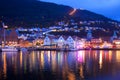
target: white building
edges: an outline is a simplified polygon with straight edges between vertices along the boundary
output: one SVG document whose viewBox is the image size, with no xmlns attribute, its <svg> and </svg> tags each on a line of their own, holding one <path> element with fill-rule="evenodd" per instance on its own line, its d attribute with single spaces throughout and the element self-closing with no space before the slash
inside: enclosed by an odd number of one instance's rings
<svg viewBox="0 0 120 80">
<path fill-rule="evenodd" d="M 51 41 L 49 37 L 47 35 L 44 40 L 44 45 L 50 45 L 51 43 Z"/>
<path fill-rule="evenodd" d="M 65 43 L 65 39 L 61 36 L 60 36 L 57 42 L 58 43 L 58 47 L 62 48 L 63 47 Z"/>
<path fill-rule="evenodd" d="M 75 48 L 80 49 L 80 48 L 84 48 L 85 46 L 86 39 L 80 39 L 81 40 L 77 40 L 75 43 Z"/>
<path fill-rule="evenodd" d="M 70 46 L 68 47 L 70 48 L 74 48 L 75 46 L 75 42 L 71 36 L 69 36 L 66 41 L 66 45 Z"/>
</svg>

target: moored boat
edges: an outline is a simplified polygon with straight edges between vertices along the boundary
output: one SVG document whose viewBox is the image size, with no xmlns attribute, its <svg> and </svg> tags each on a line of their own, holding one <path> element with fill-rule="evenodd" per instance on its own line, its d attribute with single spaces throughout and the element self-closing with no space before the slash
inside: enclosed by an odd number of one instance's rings
<svg viewBox="0 0 120 80">
<path fill-rule="evenodd" d="M 18 49 L 14 47 L 10 46 L 6 46 L 1 48 L 2 52 L 14 52 L 18 51 Z"/>
</svg>

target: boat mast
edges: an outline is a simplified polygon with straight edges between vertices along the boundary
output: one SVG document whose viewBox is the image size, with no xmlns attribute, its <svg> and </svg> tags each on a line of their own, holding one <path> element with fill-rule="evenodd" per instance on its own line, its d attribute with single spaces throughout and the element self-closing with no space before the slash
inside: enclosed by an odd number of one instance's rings
<svg viewBox="0 0 120 80">
<path fill-rule="evenodd" d="M 4 31 L 4 48 L 6 44 L 6 36 L 5 31 L 6 33 L 6 28 L 7 28 L 9 27 L 5 25 L 3 21 L 2 24 Z"/>
<path fill-rule="evenodd" d="M 6 44 L 6 41 L 5 36 L 7 35 L 5 33 L 6 31 L 4 27 L 4 48 Z"/>
</svg>

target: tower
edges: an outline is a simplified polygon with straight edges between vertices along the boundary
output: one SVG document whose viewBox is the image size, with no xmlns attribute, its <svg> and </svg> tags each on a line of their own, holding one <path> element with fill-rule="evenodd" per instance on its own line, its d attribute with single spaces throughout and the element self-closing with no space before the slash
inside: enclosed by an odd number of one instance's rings
<svg viewBox="0 0 120 80">
<path fill-rule="evenodd" d="M 87 33 L 87 39 L 89 42 L 92 38 L 92 31 L 89 29 Z"/>
<path fill-rule="evenodd" d="M 113 34 L 113 39 L 118 37 L 117 36 L 116 31 L 115 30 Z"/>
</svg>

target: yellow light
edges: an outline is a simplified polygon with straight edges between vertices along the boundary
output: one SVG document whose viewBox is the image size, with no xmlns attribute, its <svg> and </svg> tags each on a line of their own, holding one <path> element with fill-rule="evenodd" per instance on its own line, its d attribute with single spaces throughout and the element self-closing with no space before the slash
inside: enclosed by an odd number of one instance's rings
<svg viewBox="0 0 120 80">
<path fill-rule="evenodd" d="M 120 62 L 120 51 L 116 51 L 116 58 L 117 62 Z"/>
<path fill-rule="evenodd" d="M 102 51 L 100 51 L 99 61 L 100 69 L 102 69 L 102 61 L 103 63 L 102 58 Z"/>
<path fill-rule="evenodd" d="M 22 69 L 22 59 L 23 61 L 22 54 L 23 54 L 21 50 L 20 55 L 20 66 Z"/>
<path fill-rule="evenodd" d="M 7 71 L 7 62 L 6 57 L 6 53 L 3 53 L 3 70 L 4 76 L 6 79 Z"/>
<path fill-rule="evenodd" d="M 112 58 L 112 51 L 109 51 L 109 62 L 111 62 Z"/>
</svg>

